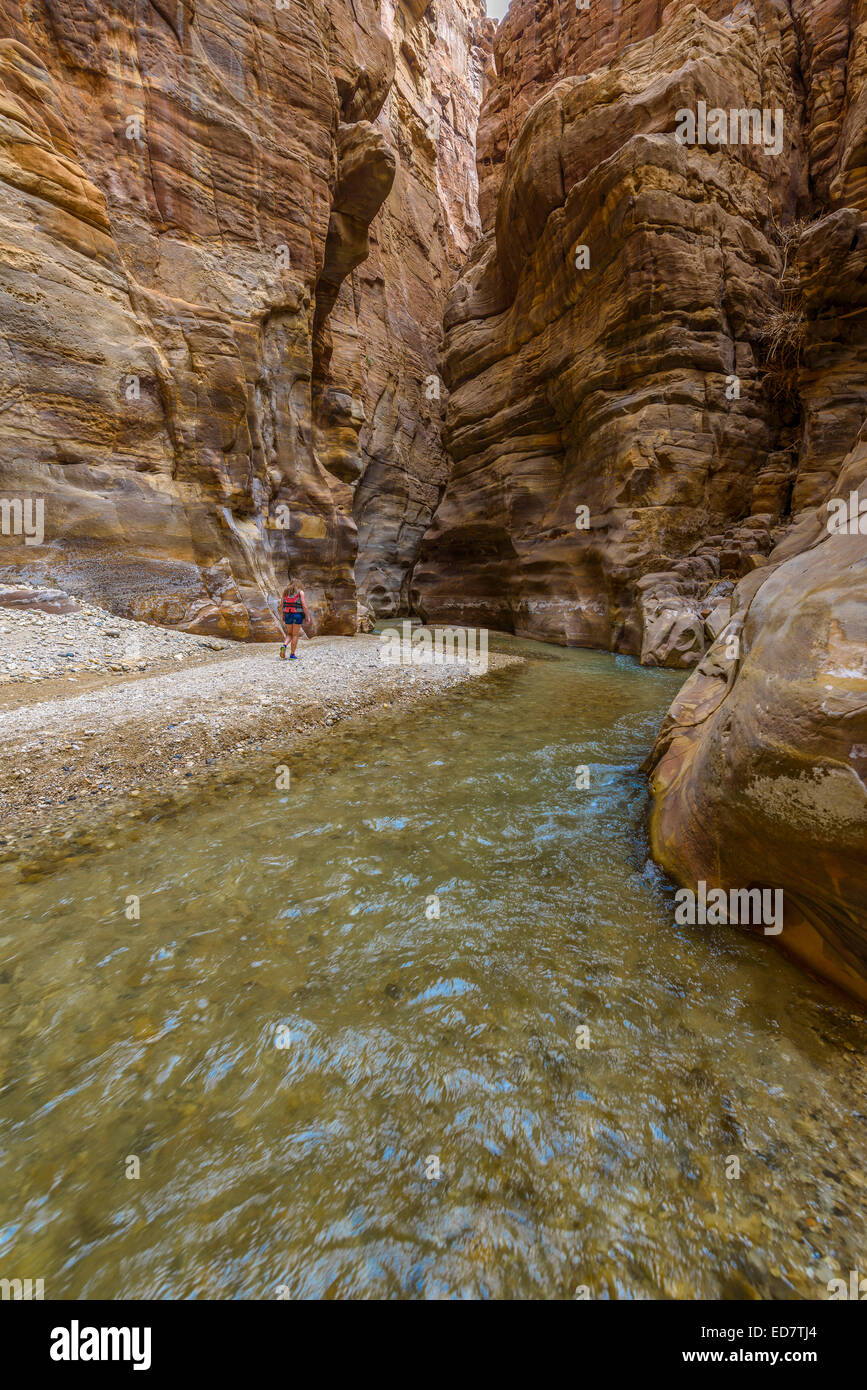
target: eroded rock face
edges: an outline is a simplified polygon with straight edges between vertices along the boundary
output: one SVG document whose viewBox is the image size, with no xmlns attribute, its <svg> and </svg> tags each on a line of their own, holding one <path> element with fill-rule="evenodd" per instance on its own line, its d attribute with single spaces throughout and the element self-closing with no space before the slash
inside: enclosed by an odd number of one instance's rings
<svg viewBox="0 0 867 1390">
<path fill-rule="evenodd" d="M 854 494 L 864 506 L 864 532 L 829 533 L 827 505 L 814 510 L 770 557 L 768 567 L 741 581 L 734 594 L 732 617 L 671 708 L 650 760 L 653 807 L 651 837 L 654 855 L 681 883 L 783 889 L 784 921 L 778 943 L 803 963 L 867 1003 L 867 531 L 867 427 L 833 491 L 846 501 Z"/>
<path fill-rule="evenodd" d="M 760 567 L 740 580 L 708 635 L 715 640 L 670 711 L 649 762 L 654 800 L 650 831 L 654 855 L 677 880 L 691 886 L 701 879 L 716 887 L 765 886 L 783 890 L 784 924 L 778 943 L 803 963 L 867 1003 L 867 521 L 867 431 L 864 388 L 867 371 L 867 220 L 858 208 L 842 208 L 819 219 L 799 239 L 796 274 L 805 306 L 804 344 L 795 384 L 805 417 L 793 487 L 798 516 Z M 840 465 L 838 461 L 853 431 L 858 437 Z"/>
<path fill-rule="evenodd" d="M 61 590 L 47 589 L 34 589 L 24 586 L 9 587 L 3 586 L 0 590 L 0 608 L 22 609 L 55 614 L 65 614 L 78 612 L 80 608 L 79 602 Z"/>
<path fill-rule="evenodd" d="M 359 478 L 352 509 L 358 528 L 358 556 L 355 573 L 360 596 L 379 617 L 409 614 L 409 581 L 421 542 L 446 484 L 449 468 L 441 431 L 445 391 L 440 381 L 438 356 L 445 299 L 473 242 L 479 235 L 475 157 L 476 126 L 494 27 L 484 16 L 484 0 L 437 0 L 431 5 L 383 0 L 381 19 L 395 50 L 395 80 L 378 122 L 399 160 L 393 188 L 371 230 L 371 253 L 346 284 L 338 308 L 345 334 L 345 350 L 361 346 L 359 395 L 363 412 L 357 460 Z"/>
<path fill-rule="evenodd" d="M 241 638 L 276 635 L 268 597 L 283 585 L 288 562 L 302 576 L 322 631 L 355 631 L 356 614 L 351 476 L 316 446 L 340 413 L 326 359 L 327 320 L 343 279 L 367 253 L 367 229 L 391 186 L 396 162 L 375 122 L 394 78 L 393 50 L 370 0 L 313 0 L 285 5 L 112 0 L 98 6 L 47 0 L 37 7 L 6 0 L 0 26 L 0 493 L 45 500 L 44 536 L 37 544 L 13 534 L 0 535 L 0 575 L 58 584 L 133 617 Z"/>
<path fill-rule="evenodd" d="M 422 617 L 493 626 L 570 645 L 608 646 L 664 665 L 693 666 L 706 650 L 717 585 L 759 569 L 797 515 L 824 496 L 864 418 L 856 399 L 864 365 L 843 313 L 843 339 L 803 337 L 827 256 L 809 259 L 815 220 L 836 217 L 840 253 L 863 217 L 863 27 L 849 2 L 666 5 L 595 0 L 586 11 L 516 0 L 495 40 L 496 79 L 484 102 L 479 127 L 480 208 L 487 225 L 446 310 L 445 373 L 450 395 L 445 436 L 455 467 L 414 574 L 414 598 Z M 778 143 L 685 144 L 675 139 L 679 110 L 767 110 Z M 850 284 L 853 267 L 841 265 L 838 274 Z"/>
<path fill-rule="evenodd" d="M 587 10 L 515 0 L 494 42 L 495 73 L 479 123 L 480 208 L 484 229 L 446 309 L 444 361 L 450 396 L 445 430 L 454 470 L 414 574 L 414 598 L 422 616 L 632 653 L 646 663 L 696 669 L 669 715 L 652 757 L 654 855 L 682 885 L 783 890 L 783 947 L 818 972 L 867 1000 L 867 805 L 865 797 L 867 734 L 867 517 L 846 535 L 828 531 L 829 503 L 865 495 L 867 338 L 867 10 L 861 0 L 649 5 L 645 0 L 593 0 Z M 682 142 L 674 136 L 684 109 L 698 116 L 700 100 L 708 110 L 768 112 L 768 144 Z"/>
</svg>

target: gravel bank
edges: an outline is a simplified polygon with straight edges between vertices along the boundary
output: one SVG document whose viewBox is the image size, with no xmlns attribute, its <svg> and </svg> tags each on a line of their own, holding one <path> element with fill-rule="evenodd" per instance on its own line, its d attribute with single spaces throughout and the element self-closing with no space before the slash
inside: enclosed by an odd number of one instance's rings
<svg viewBox="0 0 867 1390">
<path fill-rule="evenodd" d="M 190 790 L 273 750 L 297 746 L 297 739 L 322 734 L 339 720 L 408 704 L 478 676 L 480 668 L 464 664 L 424 665 L 414 668 L 384 665 L 379 658 L 383 647 L 376 635 L 303 640 L 298 661 L 279 660 L 279 645 L 246 646 L 221 643 L 205 663 L 133 679 L 106 672 L 101 687 L 57 696 L 46 687 L 29 687 L 29 703 L 6 709 L 0 727 L 0 857 L 7 860 L 69 840 L 87 813 L 143 815 L 187 785 Z M 492 654 L 488 660 L 491 671 L 514 663 L 515 658 Z"/>
<path fill-rule="evenodd" d="M 28 687 L 44 682 L 67 682 L 70 686 L 90 684 L 107 673 L 119 674 L 173 669 L 175 664 L 209 660 L 211 652 L 228 649 L 232 644 L 222 639 L 194 635 L 117 617 L 96 606 L 74 599 L 61 590 L 18 584 L 0 583 L 0 706 L 28 701 L 32 697 Z"/>
</svg>

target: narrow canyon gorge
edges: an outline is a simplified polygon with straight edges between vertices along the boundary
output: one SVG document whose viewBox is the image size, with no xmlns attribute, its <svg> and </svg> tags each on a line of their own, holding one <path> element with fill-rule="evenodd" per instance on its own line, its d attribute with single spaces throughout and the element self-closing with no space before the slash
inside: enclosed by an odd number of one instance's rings
<svg viewBox="0 0 867 1390">
<path fill-rule="evenodd" d="M 784 890 L 783 948 L 812 970 L 867 1003 L 867 514 L 867 326 L 867 0 L 515 0 L 499 25 L 473 0 L 4 0 L 0 40 L 0 495 L 44 503 L 44 535 L 0 534 L 0 580 L 57 587 L 119 615 L 217 639 L 278 641 L 277 598 L 289 571 L 301 577 L 321 634 L 351 634 L 391 617 L 490 629 L 567 647 L 598 648 L 685 673 L 649 760 L 652 855 L 679 884 Z"/>
</svg>

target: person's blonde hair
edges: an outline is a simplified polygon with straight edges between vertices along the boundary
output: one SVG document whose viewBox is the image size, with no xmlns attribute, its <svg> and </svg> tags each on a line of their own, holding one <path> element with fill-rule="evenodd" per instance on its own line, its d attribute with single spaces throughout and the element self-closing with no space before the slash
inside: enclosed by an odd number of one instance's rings
<svg viewBox="0 0 867 1390">
<path fill-rule="evenodd" d="M 285 597 L 291 593 L 292 594 L 300 592 L 300 583 L 291 576 L 290 575 L 286 586 L 283 591 L 282 597 Z"/>
</svg>

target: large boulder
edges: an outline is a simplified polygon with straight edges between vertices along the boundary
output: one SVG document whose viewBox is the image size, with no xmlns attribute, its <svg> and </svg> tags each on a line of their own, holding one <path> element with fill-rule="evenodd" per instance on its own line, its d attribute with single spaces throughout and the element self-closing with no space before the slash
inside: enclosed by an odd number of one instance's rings
<svg viewBox="0 0 867 1390">
<path fill-rule="evenodd" d="M 864 532 L 830 530 L 827 504 L 802 521 L 800 534 L 771 554 L 769 567 L 742 581 L 734 595 L 732 621 L 683 688 L 666 718 L 649 763 L 653 801 L 651 839 L 654 856 L 679 883 L 693 888 L 700 881 L 727 890 L 759 886 L 783 890 L 784 931 L 773 939 L 802 963 L 867 1003 L 867 428 L 833 490 L 843 500 L 859 494 L 864 507 Z M 728 640 L 734 633 L 741 639 L 734 655 Z"/>
</svg>

